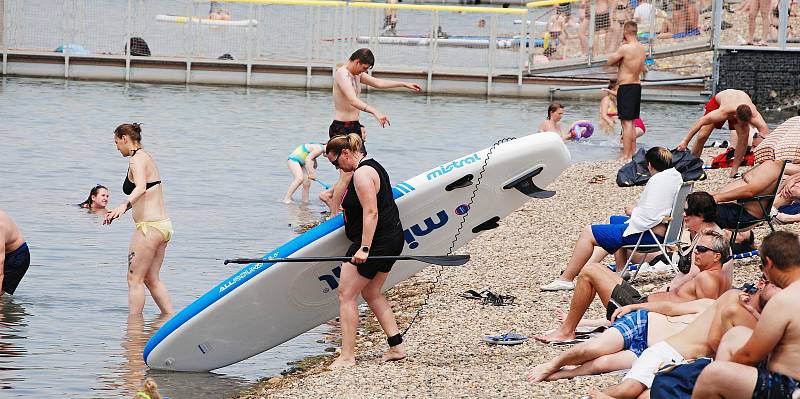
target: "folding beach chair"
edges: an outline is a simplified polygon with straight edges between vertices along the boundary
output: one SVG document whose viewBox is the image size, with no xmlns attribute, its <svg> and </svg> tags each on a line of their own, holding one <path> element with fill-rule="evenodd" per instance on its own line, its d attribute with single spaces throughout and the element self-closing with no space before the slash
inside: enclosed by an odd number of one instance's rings
<svg viewBox="0 0 800 399">
<path fill-rule="evenodd" d="M 766 222 L 772 231 L 776 231 L 772 225 L 770 212 L 773 206 L 774 201 L 777 196 L 786 166 L 790 161 L 785 160 L 782 165 L 781 170 L 776 183 L 774 191 L 770 194 L 741 199 L 736 200 L 737 204 L 742 205 L 737 216 L 737 223 L 730 240 L 731 247 L 734 243 L 739 231 L 746 231 Z M 744 204 L 754 201 L 758 202 L 764 215 L 760 218 L 744 222 L 741 220 L 744 210 Z M 761 201 L 767 201 L 766 205 Z"/>
<path fill-rule="evenodd" d="M 683 224 L 684 205 L 687 197 L 693 190 L 693 181 L 683 182 L 675 198 L 671 214 L 663 219 L 663 223 L 667 223 L 667 229 L 663 240 L 659 240 L 658 237 L 651 228 L 641 234 L 635 245 L 629 245 L 621 247 L 627 249 L 632 249 L 630 256 L 627 260 L 624 268 L 620 271 L 620 275 L 623 279 L 627 279 L 630 275 L 628 271 L 633 257 L 636 253 L 650 253 L 659 251 L 668 262 L 673 271 L 677 272 L 677 265 L 666 251 L 666 247 L 671 247 L 675 246 L 680 248 L 680 234 L 682 230 Z M 656 244 L 642 244 L 641 242 L 646 233 L 651 235 Z M 640 264 L 629 281 L 633 281 L 641 268 Z"/>
</svg>

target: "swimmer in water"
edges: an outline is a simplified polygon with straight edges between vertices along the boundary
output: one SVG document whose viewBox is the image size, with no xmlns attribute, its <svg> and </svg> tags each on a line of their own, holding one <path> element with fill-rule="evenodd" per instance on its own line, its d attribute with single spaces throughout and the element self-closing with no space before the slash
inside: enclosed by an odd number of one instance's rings
<svg viewBox="0 0 800 399">
<path fill-rule="evenodd" d="M 317 164 L 316 158 L 323 154 L 325 149 L 325 144 L 317 142 L 307 143 L 298 146 L 288 157 L 287 164 L 290 171 L 293 175 L 294 179 L 290 185 L 284 198 L 283 203 L 288 204 L 292 202 L 292 196 L 297 189 L 302 185 L 303 189 L 302 198 L 302 203 L 307 203 L 309 199 L 310 185 L 310 180 L 316 180 L 316 175 L 315 173 Z"/>
<path fill-rule="evenodd" d="M 549 105 L 547 113 L 547 119 L 542 122 L 538 127 L 538 132 L 555 132 L 563 136 L 562 129 L 562 125 L 561 121 L 565 112 L 565 107 L 561 104 L 557 102 L 554 102 Z"/>
<path fill-rule="evenodd" d="M 108 212 L 107 207 L 109 200 L 109 195 L 108 190 L 105 186 L 98 184 L 90 190 L 88 198 L 83 202 L 78 205 L 82 208 L 87 209 L 93 213 L 101 213 L 104 215 Z"/>
</svg>

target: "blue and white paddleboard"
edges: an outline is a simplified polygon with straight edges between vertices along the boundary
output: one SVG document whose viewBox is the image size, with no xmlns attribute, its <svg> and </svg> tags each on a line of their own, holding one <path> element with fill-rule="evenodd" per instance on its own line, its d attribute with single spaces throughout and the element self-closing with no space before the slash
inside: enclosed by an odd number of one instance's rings
<svg viewBox="0 0 800 399">
<path fill-rule="evenodd" d="M 337 316 L 338 312 L 337 292 L 340 266 L 337 262 L 275 263 L 250 264 L 219 284 L 173 317 L 150 339 L 144 350 L 144 359 L 150 368 L 183 371 L 209 371 L 241 361 L 285 342 Z M 403 225 L 406 243 L 403 253 L 411 255 L 445 255 L 459 232 L 454 248 L 463 246 L 482 231 L 497 227 L 497 222 L 533 197 L 543 198 L 553 194 L 543 190 L 569 165 L 570 155 L 562 139 L 556 133 L 539 133 L 499 144 L 490 153 L 488 148 L 451 161 L 396 185 L 393 189 Z M 270 258 L 343 255 L 350 244 L 345 236 L 342 219 L 340 215 L 308 231 L 264 256 Z M 387 290 L 428 265 L 414 261 L 400 261 L 395 264 L 383 288 Z M 479 185 L 472 201 L 473 192 L 478 181 Z"/>
</svg>

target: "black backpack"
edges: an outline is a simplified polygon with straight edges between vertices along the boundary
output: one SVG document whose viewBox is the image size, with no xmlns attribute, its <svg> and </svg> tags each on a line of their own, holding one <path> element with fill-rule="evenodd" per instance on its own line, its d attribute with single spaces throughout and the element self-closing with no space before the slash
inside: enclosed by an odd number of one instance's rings
<svg viewBox="0 0 800 399">
<path fill-rule="evenodd" d="M 645 149 L 639 149 L 630 162 L 622 167 L 618 172 L 616 180 L 617 185 L 621 187 L 628 187 L 640 185 L 645 185 L 651 176 L 647 167 L 647 162 L 645 159 Z M 688 151 L 678 151 L 674 149 L 671 150 L 673 158 L 672 163 L 673 167 L 681 174 L 684 181 L 706 180 L 706 176 L 703 167 L 703 161 L 693 155 Z"/>
</svg>

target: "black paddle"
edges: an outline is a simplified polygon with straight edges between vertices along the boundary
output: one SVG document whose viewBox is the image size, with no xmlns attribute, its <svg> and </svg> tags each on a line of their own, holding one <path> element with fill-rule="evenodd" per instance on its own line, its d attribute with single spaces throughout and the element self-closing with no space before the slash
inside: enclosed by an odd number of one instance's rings
<svg viewBox="0 0 800 399">
<path fill-rule="evenodd" d="M 417 256 L 401 255 L 399 256 L 371 256 L 367 259 L 374 260 L 414 260 L 430 264 L 446 266 L 458 266 L 466 263 L 471 259 L 469 255 L 430 256 Z M 238 264 L 261 263 L 298 262 L 308 263 L 330 261 L 338 261 L 345 262 L 350 261 L 353 257 L 337 256 L 329 257 L 308 257 L 286 258 L 275 258 L 271 259 L 265 258 L 238 258 L 225 260 L 224 264 L 234 263 Z"/>
</svg>

